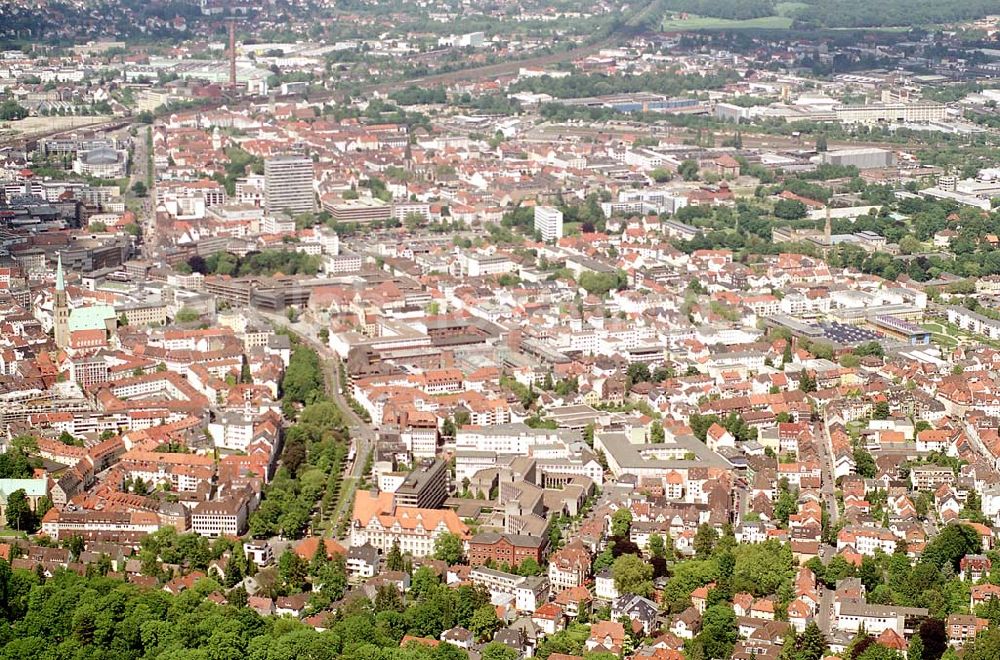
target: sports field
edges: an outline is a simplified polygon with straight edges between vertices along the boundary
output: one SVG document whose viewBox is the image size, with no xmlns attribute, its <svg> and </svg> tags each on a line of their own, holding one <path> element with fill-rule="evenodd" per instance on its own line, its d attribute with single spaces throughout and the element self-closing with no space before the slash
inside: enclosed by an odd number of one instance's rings
<svg viewBox="0 0 1000 660">
<path fill-rule="evenodd" d="M 702 30 L 725 29 L 787 29 L 791 27 L 793 18 L 783 16 L 772 16 L 743 20 L 738 20 L 710 17 L 689 16 L 685 19 L 669 18 L 664 21 L 663 26 L 664 31 L 679 30 Z"/>
</svg>

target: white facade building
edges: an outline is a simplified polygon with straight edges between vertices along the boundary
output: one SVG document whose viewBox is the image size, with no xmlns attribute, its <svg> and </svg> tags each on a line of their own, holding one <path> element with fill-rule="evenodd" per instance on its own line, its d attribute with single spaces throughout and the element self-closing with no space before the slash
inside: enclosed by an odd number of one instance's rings
<svg viewBox="0 0 1000 660">
<path fill-rule="evenodd" d="M 563 214 L 559 209 L 549 206 L 536 206 L 534 212 L 534 229 L 541 234 L 542 240 L 547 241 L 554 241 L 563 237 Z"/>
</svg>

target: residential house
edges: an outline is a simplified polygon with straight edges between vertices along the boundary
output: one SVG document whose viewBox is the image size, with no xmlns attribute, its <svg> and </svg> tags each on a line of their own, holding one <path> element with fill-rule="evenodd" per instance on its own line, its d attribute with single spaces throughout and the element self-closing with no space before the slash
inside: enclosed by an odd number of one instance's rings
<svg viewBox="0 0 1000 660">
<path fill-rule="evenodd" d="M 689 607 L 675 617 L 669 628 L 670 632 L 684 639 L 692 639 L 697 635 L 701 628 L 701 616 L 694 607 Z"/>
</svg>

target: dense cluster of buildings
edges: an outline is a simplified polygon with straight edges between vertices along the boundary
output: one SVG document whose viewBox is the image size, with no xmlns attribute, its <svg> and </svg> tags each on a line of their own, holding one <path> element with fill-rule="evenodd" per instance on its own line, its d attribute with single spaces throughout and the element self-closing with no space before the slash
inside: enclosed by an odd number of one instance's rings
<svg viewBox="0 0 1000 660">
<path fill-rule="evenodd" d="M 740 124 L 806 121 L 846 130 L 979 133 L 972 114 L 995 112 L 996 92 L 986 89 L 951 105 L 928 100 L 917 74 L 839 74 L 818 95 L 798 64 L 871 53 L 763 44 L 751 55 L 690 45 L 670 34 L 580 56 L 575 72 L 638 75 L 680 71 L 724 78 L 697 98 L 637 92 L 567 99 L 532 90 L 533 79 L 565 79 L 567 71 L 529 67 L 471 83 L 455 79 L 438 102 L 380 111 L 373 101 L 330 106 L 315 84 L 284 79 L 280 93 L 266 98 L 270 69 L 304 74 L 320 66 L 324 53 L 311 43 L 242 45 L 231 70 L 182 50 L 120 62 L 132 105 L 57 59 L 47 65 L 13 52 L 0 57 L 0 85 L 39 118 L 62 106 L 47 82 L 82 83 L 69 97 L 125 115 L 192 94 L 206 103 L 157 113 L 150 125 L 61 132 L 0 153 L 0 449 L 29 454 L 34 473 L 0 481 L 0 516 L 18 491 L 38 515 L 38 533 L 58 542 L 83 538 L 83 554 L 26 542 L 13 560 L 16 567 L 72 568 L 106 555 L 126 578 L 143 583 L 137 545 L 157 529 L 238 539 L 253 564 L 270 571 L 287 546 L 307 561 L 318 551 L 343 555 L 354 594 L 409 588 L 410 574 L 389 566 L 391 557 L 430 567 L 447 583 L 485 589 L 503 625 L 493 638 L 529 658 L 543 640 L 578 620 L 592 622 L 585 651 L 675 660 L 700 632 L 716 582 L 699 580 L 680 607 L 666 601 L 672 579 L 659 572 L 642 595 L 627 591 L 607 560 L 618 542 L 650 559 L 684 562 L 699 555 L 699 534 L 729 535 L 739 544 L 771 543 L 790 550 L 789 579 L 773 593 L 737 593 L 729 600 L 740 632 L 733 658 L 778 658 L 789 631 L 817 624 L 834 652 L 843 652 L 861 630 L 892 650 L 904 651 L 931 609 L 887 604 L 853 576 L 825 584 L 812 569 L 836 561 L 857 568 L 885 553 L 916 563 L 941 529 L 953 523 L 971 528 L 983 549 L 959 560 L 972 599 L 944 621 L 949 643 L 960 648 L 988 625 L 975 609 L 1000 594 L 988 580 L 1000 513 L 1000 323 L 994 310 L 997 278 L 888 279 L 838 258 L 841 249 L 938 261 L 964 242 L 963 225 L 987 217 L 1000 193 L 1000 172 L 986 168 L 961 177 L 902 144 L 822 147 L 797 135 L 756 139 L 740 134 Z M 282 324 L 338 370 L 328 394 L 350 421 L 351 451 L 329 538 L 250 538 L 251 521 L 281 467 L 284 439 L 298 409 L 281 398 L 294 347 Z M 912 228 L 914 220 L 899 208 L 948 202 L 947 224 L 912 250 L 869 228 L 885 217 Z M 290 614 L 321 630 L 344 602 L 313 612 L 300 594 L 274 599 L 253 593 L 247 605 L 265 614 Z M 699 114 L 714 128 L 682 135 L 627 117 L 642 113 Z M 750 250 L 720 239 L 768 222 L 772 247 Z M 436 39 L 442 49 L 500 49 L 496 40 L 475 32 Z M 830 173 L 828 197 L 779 185 L 796 174 Z M 543 122 L 553 103 L 566 112 L 618 113 L 601 122 Z M 517 105 L 518 112 L 469 114 L 471 100 L 494 96 Z M 344 46 L 391 57 L 421 52 L 401 42 Z M 474 651 L 485 641 L 455 627 L 435 641 Z M 870 182 L 892 186 L 878 204 L 856 192 Z M 920 42 L 904 53 L 877 53 L 904 65 L 932 44 Z M 189 588 L 195 574 L 178 565 L 167 590 Z M 463 562 L 442 562 L 443 543 L 457 543 Z M 206 0 L 206 17 L 225 12 Z"/>
</svg>

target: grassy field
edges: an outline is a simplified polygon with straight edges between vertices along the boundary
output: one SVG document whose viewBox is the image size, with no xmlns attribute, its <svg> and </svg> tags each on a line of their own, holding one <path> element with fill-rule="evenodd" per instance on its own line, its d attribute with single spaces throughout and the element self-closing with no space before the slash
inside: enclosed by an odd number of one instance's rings
<svg viewBox="0 0 1000 660">
<path fill-rule="evenodd" d="M 794 17 L 798 11 L 809 7 L 808 3 L 802 2 L 789 1 L 785 2 L 780 2 L 775 5 L 776 14 L 780 16 Z"/>
<path fill-rule="evenodd" d="M 803 9 L 810 7 L 807 3 L 790 0 L 776 3 L 775 8 L 775 15 L 752 19 L 738 20 L 714 17 L 707 17 L 690 15 L 682 21 L 676 14 L 666 16 L 662 28 L 667 31 L 673 30 L 683 31 L 737 29 L 776 30 L 787 30 L 791 28 L 795 17 Z M 846 30 L 870 32 L 905 32 L 911 28 L 905 27 L 879 27 L 874 26 L 859 28 L 825 28 L 821 30 L 830 33 Z"/>
<path fill-rule="evenodd" d="M 925 323 L 921 326 L 932 333 L 932 340 L 937 344 L 945 348 L 952 348 L 958 345 L 958 339 L 948 333 L 948 329 L 937 323 Z"/>
<path fill-rule="evenodd" d="M 705 30 L 728 29 L 790 29 L 793 19 L 788 16 L 772 16 L 743 20 L 738 20 L 710 17 L 689 16 L 686 20 L 682 20 L 675 18 L 669 18 L 664 21 L 663 26 L 664 31 L 679 30 Z M 783 3 L 787 4 L 798 4 L 796 3 Z"/>
</svg>

